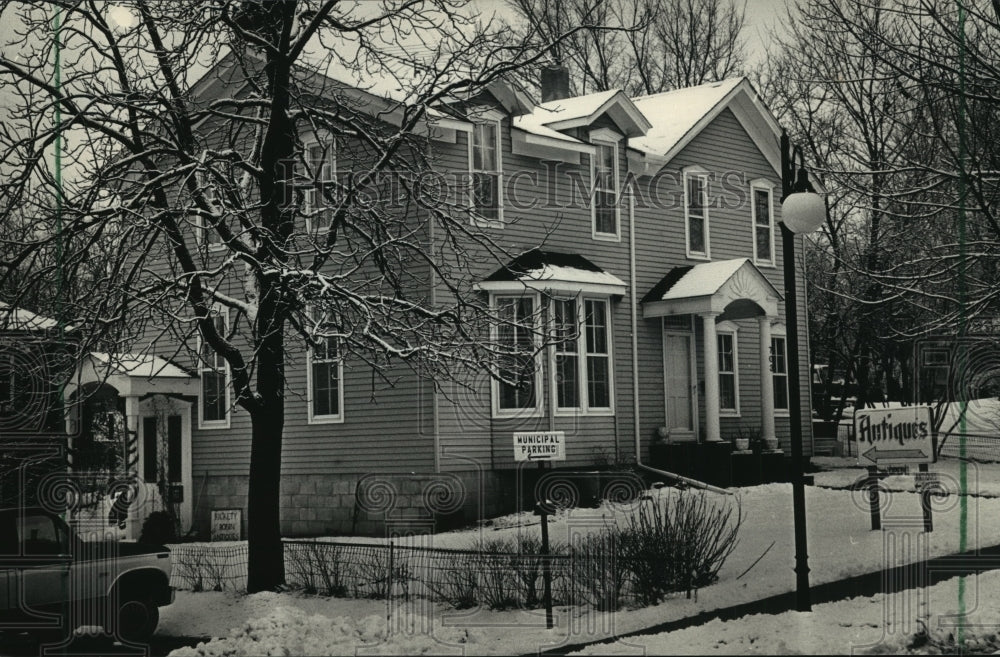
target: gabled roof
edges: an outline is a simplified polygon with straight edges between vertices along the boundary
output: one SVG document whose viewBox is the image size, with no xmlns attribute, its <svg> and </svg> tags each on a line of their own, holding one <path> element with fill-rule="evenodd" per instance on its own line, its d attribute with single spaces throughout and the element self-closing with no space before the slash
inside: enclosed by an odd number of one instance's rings
<svg viewBox="0 0 1000 657">
<path fill-rule="evenodd" d="M 750 83 L 744 76 L 637 98 L 633 101 L 641 112 L 652 120 L 652 126 L 646 134 L 630 140 L 630 146 L 652 156 L 660 166 L 673 158 L 725 109 L 730 109 L 747 132 L 757 147 L 779 175 L 781 158 L 779 143 L 781 128 Z"/>
<path fill-rule="evenodd" d="M 733 302 L 752 301 L 768 316 L 777 316 L 777 303 L 783 296 L 747 257 L 728 260 L 707 262 L 692 266 L 674 268 L 643 297 L 643 316 L 647 318 L 676 314 L 712 312 L 723 313 Z"/>
<path fill-rule="evenodd" d="M 624 93 L 618 90 L 610 90 L 586 95 L 546 102 L 536 106 L 531 112 L 515 118 L 514 126 L 525 131 L 546 136 L 554 136 L 552 132 L 588 126 L 604 114 L 608 115 L 627 137 L 635 137 L 644 133 L 651 127 L 649 120 Z M 564 138 L 573 139 L 564 135 L 560 135 Z"/>
<path fill-rule="evenodd" d="M 192 378 L 194 375 L 165 359 L 157 356 L 148 355 L 124 354 L 114 357 L 102 352 L 91 352 L 90 357 L 108 367 L 110 373 L 142 378 L 166 377 L 173 378 Z"/>
</svg>

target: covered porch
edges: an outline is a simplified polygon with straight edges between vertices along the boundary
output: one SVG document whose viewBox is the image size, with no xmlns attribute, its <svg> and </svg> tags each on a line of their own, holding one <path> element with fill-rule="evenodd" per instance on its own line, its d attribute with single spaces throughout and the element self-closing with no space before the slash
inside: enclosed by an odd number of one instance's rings
<svg viewBox="0 0 1000 657">
<path fill-rule="evenodd" d="M 192 411 L 200 389 L 195 375 L 160 357 L 128 354 L 115 356 L 94 351 L 86 357 L 77 368 L 65 391 L 67 401 L 66 428 L 71 451 L 83 440 L 93 441 L 95 412 L 107 417 L 99 423 L 104 427 L 97 439 L 109 443 L 108 450 L 113 453 L 115 483 L 109 483 L 108 495 L 127 495 L 128 504 L 121 507 L 125 538 L 137 540 L 144 520 L 152 511 L 167 510 L 177 519 L 181 533 L 190 529 L 193 517 L 193 488 L 191 462 Z M 82 481 L 99 474 L 93 463 L 73 463 L 71 458 L 70 469 L 74 480 Z"/>
<path fill-rule="evenodd" d="M 714 478 L 725 484 L 742 470 L 750 454 L 756 454 L 754 467 L 770 472 L 765 478 L 778 478 L 773 459 L 783 461 L 775 426 L 775 395 L 772 365 L 772 337 L 784 331 L 778 323 L 781 294 L 750 260 L 744 258 L 673 268 L 642 298 L 642 317 L 661 322 L 663 351 L 664 424 L 650 448 L 650 455 L 666 453 L 661 445 L 672 445 L 673 464 L 661 464 L 667 469 L 684 467 L 690 476 L 705 475 L 704 464 L 712 463 L 721 472 Z M 749 449 L 734 439 L 745 429 L 749 429 L 755 444 Z M 776 456 L 765 456 L 763 467 L 760 463 L 762 451 Z M 726 435 L 723 431 L 724 422 L 730 428 Z"/>
</svg>

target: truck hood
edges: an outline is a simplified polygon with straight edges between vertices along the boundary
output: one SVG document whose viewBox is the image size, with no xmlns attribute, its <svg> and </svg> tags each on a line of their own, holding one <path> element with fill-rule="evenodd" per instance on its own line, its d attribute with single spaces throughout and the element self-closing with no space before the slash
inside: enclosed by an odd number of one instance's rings
<svg viewBox="0 0 1000 657">
<path fill-rule="evenodd" d="M 113 553 L 116 551 L 119 556 L 133 556 L 149 554 L 170 554 L 170 549 L 163 545 L 129 542 L 105 541 L 96 541 L 94 542 L 86 542 L 85 544 L 91 546 L 101 545 L 101 551 L 105 554 Z"/>
</svg>

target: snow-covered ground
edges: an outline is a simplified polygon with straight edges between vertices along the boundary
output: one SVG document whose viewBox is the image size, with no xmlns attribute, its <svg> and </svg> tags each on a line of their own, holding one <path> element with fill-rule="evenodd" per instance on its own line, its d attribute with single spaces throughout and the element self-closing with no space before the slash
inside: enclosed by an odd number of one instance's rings
<svg viewBox="0 0 1000 657">
<path fill-rule="evenodd" d="M 560 645 L 591 641 L 793 590 L 795 582 L 791 487 L 784 483 L 741 489 L 736 497 L 715 499 L 741 503 L 744 519 L 739 546 L 722 569 L 718 583 L 700 590 L 691 600 L 679 595 L 652 607 L 601 613 L 575 608 L 556 608 L 556 628 L 546 631 L 540 610 L 495 612 L 483 609 L 457 611 L 423 600 L 390 603 L 269 593 L 244 596 L 228 593 L 178 593 L 177 603 L 162 610 L 160 634 L 230 637 L 174 654 L 342 654 L 369 649 L 374 653 L 483 654 L 530 653 Z M 870 531 L 867 497 L 860 491 L 807 487 L 810 579 L 814 585 L 921 559 L 959 551 L 961 508 L 956 495 L 935 502 L 935 531 L 919 539 L 920 497 L 912 491 L 912 475 L 907 490 L 901 477 L 883 512 L 883 532 Z M 958 597 L 942 583 L 931 594 L 932 607 L 920 608 L 915 600 L 908 606 L 883 597 L 819 606 L 810 614 L 787 614 L 711 624 L 671 634 L 648 647 L 648 654 L 671 651 L 728 653 L 790 651 L 850 653 L 856 647 L 876 643 L 886 636 L 894 637 L 896 650 L 907 644 L 918 615 L 954 608 Z M 1000 499 L 968 496 L 964 543 L 969 549 L 1000 544 Z M 421 544 L 438 547 L 466 547 L 477 539 L 521 532 L 538 532 L 538 517 L 521 513 L 484 528 L 420 537 Z M 555 517 L 549 525 L 553 540 L 563 540 L 618 520 L 632 507 L 607 507 L 577 510 Z M 974 469 L 967 481 L 999 487 L 1000 469 Z M 645 639 L 632 638 L 614 646 L 614 650 L 642 652 Z M 849 471 L 828 476 L 831 481 L 849 484 L 854 478 Z M 980 576 L 979 595 L 988 583 L 1000 590 L 1000 581 Z M 937 467 L 945 482 L 952 466 L 947 460 Z M 976 578 L 968 579 L 967 593 L 976 593 Z M 606 652 L 612 646 L 600 646 L 595 652 Z M 886 608 L 896 615 L 885 619 Z"/>
</svg>

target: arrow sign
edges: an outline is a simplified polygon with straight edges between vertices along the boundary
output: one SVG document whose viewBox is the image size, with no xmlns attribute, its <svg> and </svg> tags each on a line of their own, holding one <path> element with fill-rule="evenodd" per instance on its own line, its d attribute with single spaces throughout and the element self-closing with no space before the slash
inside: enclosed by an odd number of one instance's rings
<svg viewBox="0 0 1000 657">
<path fill-rule="evenodd" d="M 897 464 L 929 463 L 934 461 L 933 428 L 930 406 L 897 406 L 889 408 L 856 409 L 854 417 L 854 430 L 859 464 L 867 467 Z"/>
<path fill-rule="evenodd" d="M 927 455 L 921 450 L 889 450 L 883 449 L 879 451 L 878 447 L 874 447 L 862 453 L 861 456 L 877 463 L 881 459 L 887 459 L 898 460 L 907 459 L 926 459 Z"/>
<path fill-rule="evenodd" d="M 561 431 L 537 431 L 535 432 L 514 432 L 513 437 L 514 457 L 515 461 L 532 461 L 536 462 L 549 461 L 565 461 L 565 433 Z"/>
</svg>

